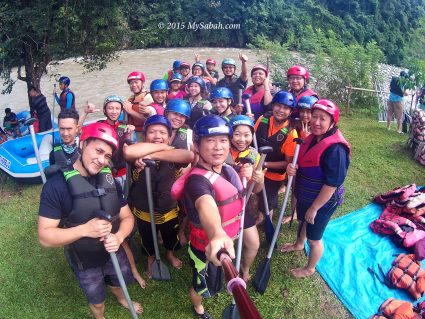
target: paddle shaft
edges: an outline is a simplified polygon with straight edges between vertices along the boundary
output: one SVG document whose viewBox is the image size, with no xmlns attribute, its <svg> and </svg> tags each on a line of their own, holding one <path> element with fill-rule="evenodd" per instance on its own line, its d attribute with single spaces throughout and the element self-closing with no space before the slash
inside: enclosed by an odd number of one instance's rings
<svg viewBox="0 0 425 319">
<path fill-rule="evenodd" d="M 110 252 L 110 256 L 116 273 L 120 284 L 121 289 L 122 289 L 130 311 L 132 315 L 133 319 L 138 319 L 138 316 L 136 312 L 132 301 L 128 292 L 126 284 L 124 280 L 120 266 L 115 252 Z"/>
<path fill-rule="evenodd" d="M 41 178 L 44 185 L 46 182 L 46 177 L 44 173 L 44 172 L 40 155 L 36 139 L 34 128 L 33 124 L 29 125 L 29 128 L 31 136 L 33 147 L 37 162 L 40 173 Z"/>
<path fill-rule="evenodd" d="M 248 97 L 245 101 L 247 112 L 247 113 L 252 114 L 252 112 L 249 98 Z M 258 145 L 256 137 L 256 135 L 254 132 L 253 137 L 253 142 L 255 149 L 259 150 L 258 149 Z"/>
<path fill-rule="evenodd" d="M 56 95 L 56 82 L 54 85 L 53 95 L 52 110 L 52 145 L 55 145 L 54 132 L 54 125 L 55 113 Z"/>
<path fill-rule="evenodd" d="M 230 289 L 234 299 L 240 315 L 241 319 L 260 319 L 262 318 L 258 311 L 256 307 L 250 298 L 244 286 L 237 282 L 232 284 Z M 238 277 L 238 272 L 233 265 L 229 256 L 225 253 L 221 253 L 220 259 L 223 269 L 225 277 L 228 282 Z"/>
<path fill-rule="evenodd" d="M 243 240 L 244 220 L 247 201 L 247 196 L 245 195 L 243 203 L 243 207 L 241 217 L 240 227 L 239 232 L 239 236 L 237 245 L 236 264 L 236 269 L 239 273 L 240 269 L 241 257 L 242 252 Z M 246 189 L 247 184 L 247 180 L 245 176 L 242 180 L 244 190 L 245 189 Z"/>
<path fill-rule="evenodd" d="M 150 168 L 147 164 L 144 169 L 145 171 L 146 183 L 148 199 L 148 203 L 150 216 L 150 221 L 153 240 L 155 253 L 155 257 L 156 261 L 160 261 L 159 249 L 158 247 L 157 234 L 155 220 L 154 216 L 154 212 L 153 197 L 152 192 L 151 175 Z"/>
<path fill-rule="evenodd" d="M 267 255 L 267 259 L 270 259 L 273 253 L 275 244 L 276 244 L 280 229 L 288 202 L 293 180 L 293 176 L 289 176 L 288 181 L 287 189 L 285 193 L 285 196 L 281 211 L 279 217 L 278 222 L 275 229 L 271 244 L 270 245 L 269 250 Z M 300 144 L 297 144 L 295 151 L 295 152 L 292 163 L 294 166 L 297 162 L 300 148 Z"/>
</svg>

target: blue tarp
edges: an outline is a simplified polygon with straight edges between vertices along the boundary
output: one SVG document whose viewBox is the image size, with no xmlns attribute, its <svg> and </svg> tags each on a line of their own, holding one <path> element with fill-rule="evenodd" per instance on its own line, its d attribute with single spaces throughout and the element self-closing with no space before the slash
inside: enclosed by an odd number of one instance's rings
<svg viewBox="0 0 425 319">
<path fill-rule="evenodd" d="M 368 272 L 367 267 L 374 269 L 379 275 L 378 262 L 386 274 L 390 268 L 395 256 L 405 250 L 397 247 L 393 244 L 388 236 L 377 235 L 371 231 L 369 225 L 373 220 L 377 219 L 383 210 L 382 206 L 375 204 L 370 204 L 361 209 L 331 221 L 326 228 L 323 238 L 325 250 L 322 258 L 316 268 L 326 282 L 355 318 L 362 319 L 368 318 L 377 312 L 383 301 L 390 297 L 415 302 L 406 291 L 399 289 L 391 289 L 384 285 Z"/>
</svg>

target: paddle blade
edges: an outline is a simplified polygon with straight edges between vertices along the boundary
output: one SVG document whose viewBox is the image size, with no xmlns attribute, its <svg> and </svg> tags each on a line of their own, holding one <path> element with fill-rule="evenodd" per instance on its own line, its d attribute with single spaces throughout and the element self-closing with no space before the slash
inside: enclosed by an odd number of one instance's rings
<svg viewBox="0 0 425 319">
<path fill-rule="evenodd" d="M 240 319 L 240 316 L 237 308 L 235 304 L 232 304 L 225 308 L 222 314 L 222 319 Z"/>
<path fill-rule="evenodd" d="M 271 275 L 271 270 L 270 266 L 271 260 L 270 258 L 266 258 L 258 267 L 253 281 L 253 285 L 256 291 L 260 293 L 260 294 L 264 294 L 265 291 L 268 285 L 269 280 Z"/>
<path fill-rule="evenodd" d="M 265 215 L 264 228 L 265 233 L 268 244 L 271 244 L 273 238 L 274 232 L 274 227 L 271 220 L 269 215 Z M 277 248 L 276 244 L 275 246 L 275 250 Z"/>
<path fill-rule="evenodd" d="M 160 260 L 155 260 L 152 264 L 152 279 L 162 281 L 167 281 L 171 280 L 171 276 L 168 267 Z"/>
</svg>

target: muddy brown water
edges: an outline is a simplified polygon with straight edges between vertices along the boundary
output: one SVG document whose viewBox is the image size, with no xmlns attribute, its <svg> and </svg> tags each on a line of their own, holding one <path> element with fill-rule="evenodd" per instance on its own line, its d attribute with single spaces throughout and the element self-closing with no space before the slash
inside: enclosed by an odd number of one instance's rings
<svg viewBox="0 0 425 319">
<path fill-rule="evenodd" d="M 126 97 L 130 95 L 129 87 L 126 81 L 127 75 L 134 70 L 139 70 L 145 73 L 146 79 L 145 87 L 149 87 L 151 81 L 162 77 L 172 66 L 173 61 L 178 59 L 194 63 L 194 54 L 199 53 L 203 62 L 210 57 L 215 58 L 218 64 L 217 69 L 222 77 L 220 63 L 225 58 L 234 58 L 237 62 L 237 74 L 240 74 L 241 62 L 237 59 L 240 51 L 249 57 L 248 66 L 248 72 L 258 61 L 259 57 L 253 51 L 233 48 L 173 48 L 159 49 L 149 49 L 121 51 L 118 59 L 108 64 L 107 68 L 101 71 L 87 72 L 84 67 L 73 59 L 62 60 L 48 66 L 48 74 L 43 75 L 41 82 L 42 93 L 46 96 L 51 111 L 53 103 L 53 91 L 55 80 L 61 75 L 69 76 L 71 80 L 70 87 L 76 96 L 77 109 L 81 111 L 87 100 L 98 106 L 102 105 L 103 99 L 110 94 L 116 94 Z M 26 83 L 22 81 L 16 81 L 11 94 L 0 95 L 0 119 L 3 119 L 5 107 L 11 107 L 15 113 L 29 108 L 28 104 Z M 57 116 L 58 108 L 57 103 L 54 111 Z M 11 76 L 16 79 L 16 69 Z M 58 94 L 59 89 L 57 84 Z"/>
</svg>

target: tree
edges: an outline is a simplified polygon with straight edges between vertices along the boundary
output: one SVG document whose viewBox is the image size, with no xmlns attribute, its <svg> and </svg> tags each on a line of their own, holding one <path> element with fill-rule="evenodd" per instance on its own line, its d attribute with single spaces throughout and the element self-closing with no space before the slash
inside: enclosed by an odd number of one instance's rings
<svg viewBox="0 0 425 319">
<path fill-rule="evenodd" d="M 106 0 L 101 2 L 95 1 L 61 0 L 30 0 L 10 1 L 0 0 L 0 76 L 3 80 L 4 88 L 2 94 L 10 93 L 16 80 L 12 79 L 12 68 L 17 67 L 17 79 L 27 82 L 27 87 L 40 87 L 40 80 L 48 64 L 55 59 L 82 56 L 81 63 L 89 70 L 101 69 L 105 68 L 107 63 L 116 57 L 116 51 L 122 47 L 127 27 L 125 23 L 126 20 L 122 12 L 119 1 Z M 21 71 L 23 66 L 25 74 Z"/>
</svg>

